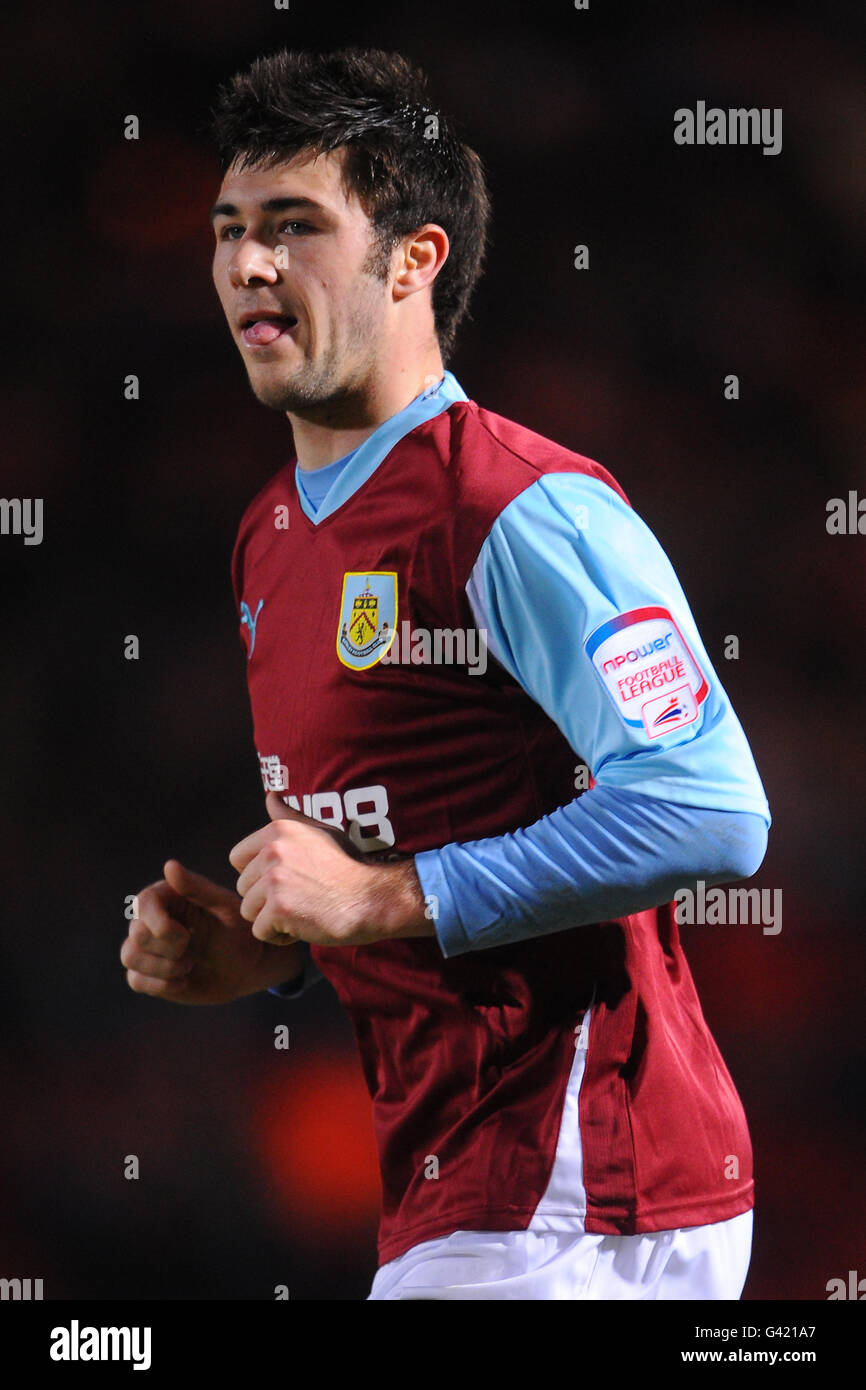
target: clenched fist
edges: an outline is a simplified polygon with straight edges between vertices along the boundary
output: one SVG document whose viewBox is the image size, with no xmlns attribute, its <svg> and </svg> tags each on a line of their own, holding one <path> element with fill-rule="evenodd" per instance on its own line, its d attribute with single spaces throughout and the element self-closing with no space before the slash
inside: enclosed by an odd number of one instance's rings
<svg viewBox="0 0 866 1390">
<path fill-rule="evenodd" d="M 265 944 L 301 940 L 322 946 L 363 945 L 389 938 L 435 935 L 435 927 L 425 915 L 425 902 L 412 860 L 388 865 L 370 864 L 344 833 L 287 807 L 276 793 L 269 792 L 266 804 L 272 822 L 240 842 L 230 851 L 230 862 L 240 875 L 237 884 L 241 915 L 252 927 L 253 936 Z"/>
<path fill-rule="evenodd" d="M 254 937 L 240 912 L 241 900 L 235 893 L 190 870 L 174 859 L 164 865 L 165 878 L 145 888 L 138 896 L 138 917 L 131 921 L 119 955 L 131 990 L 186 1004 L 223 1004 L 298 977 L 303 969 L 303 948 L 270 945 Z"/>
</svg>

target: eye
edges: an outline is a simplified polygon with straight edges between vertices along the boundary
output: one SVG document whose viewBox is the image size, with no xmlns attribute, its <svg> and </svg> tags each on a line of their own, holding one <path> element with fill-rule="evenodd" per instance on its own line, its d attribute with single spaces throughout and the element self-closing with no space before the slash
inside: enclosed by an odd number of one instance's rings
<svg viewBox="0 0 866 1390">
<path fill-rule="evenodd" d="M 304 230 L 302 231 L 311 231 L 315 230 L 311 225 L 303 221 L 295 220 L 291 220 L 281 225 L 280 231 L 284 231 L 290 228 L 299 228 Z"/>
<path fill-rule="evenodd" d="M 237 239 L 232 233 L 236 232 L 242 235 L 244 228 L 238 224 L 227 224 L 218 231 L 218 240 L 223 241 L 233 240 Z"/>
</svg>

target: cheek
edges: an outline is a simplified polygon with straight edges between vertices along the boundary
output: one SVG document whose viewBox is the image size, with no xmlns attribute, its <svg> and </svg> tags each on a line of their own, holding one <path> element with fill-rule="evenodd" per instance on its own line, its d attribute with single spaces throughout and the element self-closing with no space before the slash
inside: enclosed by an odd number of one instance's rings
<svg viewBox="0 0 866 1390">
<path fill-rule="evenodd" d="M 212 277 L 214 285 L 221 302 L 225 305 L 229 289 L 226 258 L 217 254 L 214 258 L 212 265 Z"/>
</svg>

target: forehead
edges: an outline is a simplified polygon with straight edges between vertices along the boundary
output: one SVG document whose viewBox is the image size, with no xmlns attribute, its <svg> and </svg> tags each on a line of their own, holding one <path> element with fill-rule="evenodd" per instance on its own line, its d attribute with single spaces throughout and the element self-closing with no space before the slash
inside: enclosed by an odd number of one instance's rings
<svg viewBox="0 0 866 1390">
<path fill-rule="evenodd" d="M 308 198 L 320 203 L 330 211 L 348 217 L 364 216 L 356 195 L 347 191 L 344 182 L 344 151 L 340 149 L 324 154 L 300 153 L 289 161 L 269 168 L 259 166 L 243 169 L 231 164 L 223 177 L 217 201 L 231 203 L 242 209 L 251 208 L 273 198 L 294 197 Z"/>
</svg>

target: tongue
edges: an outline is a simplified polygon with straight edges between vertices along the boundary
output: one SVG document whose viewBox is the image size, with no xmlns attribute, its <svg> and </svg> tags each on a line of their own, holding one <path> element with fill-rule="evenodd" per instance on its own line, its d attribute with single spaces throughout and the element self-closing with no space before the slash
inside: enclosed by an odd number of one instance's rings
<svg viewBox="0 0 866 1390">
<path fill-rule="evenodd" d="M 249 342 L 256 344 L 266 344 L 275 340 L 282 332 L 285 327 L 284 323 L 271 320 L 262 320 L 254 323 L 245 330 L 245 336 Z"/>
</svg>

